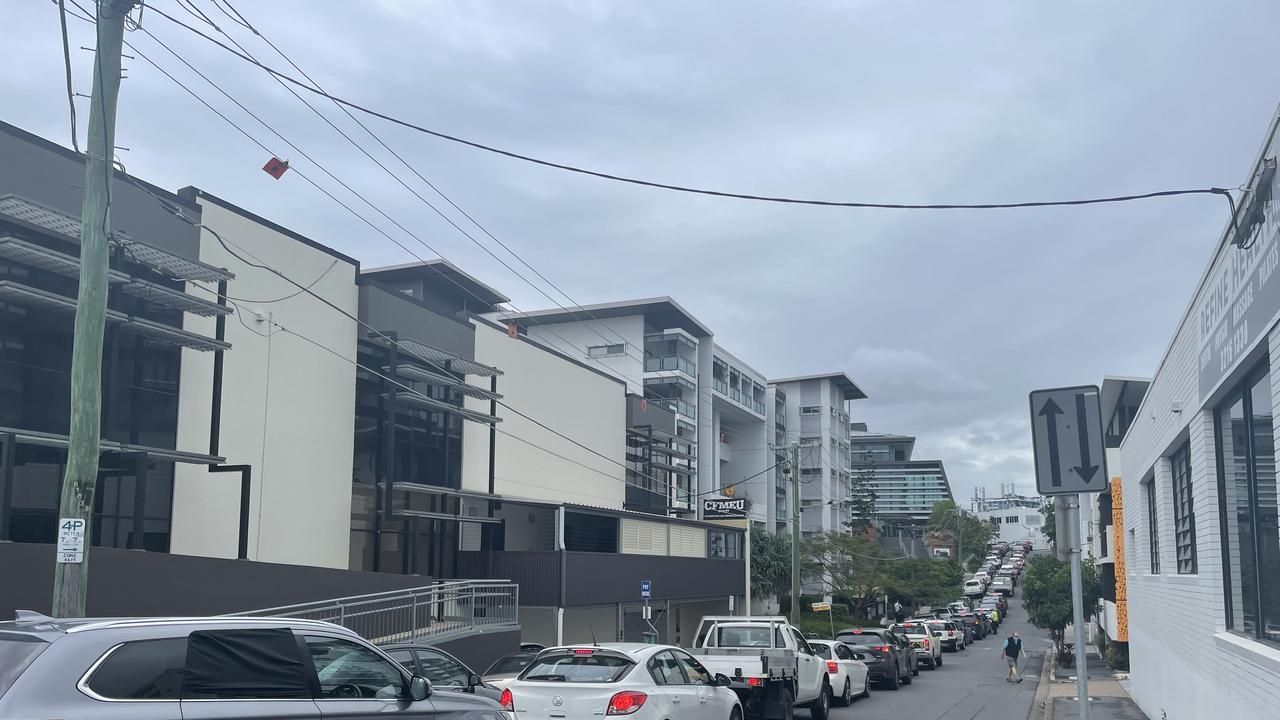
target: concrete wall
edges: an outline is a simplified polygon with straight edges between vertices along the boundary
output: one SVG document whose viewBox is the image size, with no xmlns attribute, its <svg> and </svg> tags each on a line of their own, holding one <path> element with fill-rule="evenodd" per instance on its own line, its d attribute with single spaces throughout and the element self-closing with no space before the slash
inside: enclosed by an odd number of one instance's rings
<svg viewBox="0 0 1280 720">
<path fill-rule="evenodd" d="M 505 403 L 572 439 L 574 443 L 500 405 L 497 412 L 502 419 L 496 444 L 495 491 L 502 496 L 575 503 L 621 509 L 625 498 L 626 403 L 623 382 L 565 358 L 526 338 L 510 338 L 504 330 L 479 318 L 475 322 L 475 360 L 503 370 L 497 385 Z M 463 488 L 475 491 L 488 491 L 489 428 L 467 422 L 463 432 Z M 467 406 L 488 413 L 488 401 L 468 399 Z"/>
<path fill-rule="evenodd" d="M 618 635 L 618 607 L 615 603 L 602 606 L 565 609 L 564 613 L 563 644 L 589 643 L 595 640 L 602 642 L 615 640 Z"/>
<path fill-rule="evenodd" d="M 640 383 L 643 372 L 643 348 L 645 329 L 643 315 L 637 315 L 599 320 L 586 320 L 544 325 L 535 325 L 528 328 L 528 337 L 535 339 L 560 352 L 580 360 L 596 368 L 610 372 L 626 382 L 628 391 L 637 394 L 644 394 Z M 622 343 L 625 338 L 626 353 L 621 355 L 588 359 L 587 348 L 593 346 Z"/>
<path fill-rule="evenodd" d="M 235 271 L 228 293 L 247 310 L 226 320 L 226 337 L 233 349 L 225 352 L 219 452 L 229 463 L 253 466 L 248 551 L 252 560 L 340 568 L 348 567 L 354 415 L 356 324 L 267 270 L 254 268 L 233 257 L 208 231 L 201 232 L 200 260 Z M 313 284 L 312 291 L 354 315 L 357 311 L 356 266 L 204 195 L 200 197 L 204 223 L 251 256 L 304 284 Z M 232 558 L 237 554 L 240 498 L 239 475 L 231 473 L 211 473 L 203 466 L 178 464 L 174 474 L 172 553 Z M 214 354 L 183 350 L 179 402 L 178 447 L 205 449 L 209 447 Z M 215 320 L 187 315 L 186 328 L 212 337 Z M 302 339 L 272 326 L 273 321 L 338 353 L 336 357 Z M 210 293 L 191 287 L 190 293 L 212 298 Z"/>
<path fill-rule="evenodd" d="M 521 641 L 537 643 L 549 646 L 558 644 L 557 627 L 557 609 L 550 607 L 531 607 L 523 604 L 519 610 L 519 620 L 521 628 Z"/>
<path fill-rule="evenodd" d="M 1149 717 L 1192 718 L 1225 717 L 1273 717 L 1280 704 L 1280 649 L 1226 630 L 1222 554 L 1213 414 L 1225 388 L 1231 388 L 1258 359 L 1270 351 L 1273 405 L 1280 408 L 1280 332 L 1275 331 L 1275 316 L 1250 326 L 1229 360 L 1227 376 L 1217 390 L 1202 395 L 1200 381 L 1202 350 L 1209 350 L 1203 361 L 1220 368 L 1222 357 L 1212 335 L 1201 336 L 1201 315 L 1211 296 L 1202 280 L 1121 447 L 1132 696 Z M 1190 441 L 1192 494 L 1196 524 L 1197 574 L 1178 574 L 1175 561 L 1174 519 L 1169 456 L 1186 438 Z M 1162 573 L 1152 574 L 1147 500 L 1143 479 L 1153 477 Z M 1243 251 L 1219 241 L 1206 280 L 1214 280 L 1227 263 L 1240 261 Z M 1277 228 L 1273 202 L 1254 252 L 1270 253 Z M 1233 297 L 1214 299 L 1228 316 L 1236 309 L 1247 312 L 1248 304 L 1239 307 Z M 1240 283 L 1254 282 L 1251 270 L 1237 273 Z M 1274 141 L 1263 156 L 1275 156 Z M 1250 296 L 1254 302 L 1262 301 L 1262 292 Z"/>
</svg>

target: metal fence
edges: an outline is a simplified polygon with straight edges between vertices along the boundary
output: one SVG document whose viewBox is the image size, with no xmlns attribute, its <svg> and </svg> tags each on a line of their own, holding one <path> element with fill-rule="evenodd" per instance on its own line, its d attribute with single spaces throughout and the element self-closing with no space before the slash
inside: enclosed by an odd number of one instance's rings
<svg viewBox="0 0 1280 720">
<path fill-rule="evenodd" d="M 327 621 L 343 626 L 376 643 L 412 641 L 432 639 L 475 631 L 518 627 L 519 586 L 506 580 L 464 580 L 438 583 L 409 590 L 401 590 L 235 613 L 234 616 L 261 617 L 283 617 Z"/>
</svg>

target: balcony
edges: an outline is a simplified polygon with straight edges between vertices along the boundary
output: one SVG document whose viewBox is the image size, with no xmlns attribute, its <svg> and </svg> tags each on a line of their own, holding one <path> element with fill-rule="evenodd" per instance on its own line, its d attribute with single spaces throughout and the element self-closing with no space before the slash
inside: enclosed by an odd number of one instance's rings
<svg viewBox="0 0 1280 720">
<path fill-rule="evenodd" d="M 760 401 L 752 401 L 752 406 L 755 412 L 759 414 L 764 415 L 766 411 L 766 407 L 764 402 Z"/>
<path fill-rule="evenodd" d="M 657 357 L 649 357 L 645 359 L 645 372 L 677 371 L 683 373 L 694 379 L 697 379 L 697 368 L 695 362 L 679 356 L 670 355 Z"/>
</svg>

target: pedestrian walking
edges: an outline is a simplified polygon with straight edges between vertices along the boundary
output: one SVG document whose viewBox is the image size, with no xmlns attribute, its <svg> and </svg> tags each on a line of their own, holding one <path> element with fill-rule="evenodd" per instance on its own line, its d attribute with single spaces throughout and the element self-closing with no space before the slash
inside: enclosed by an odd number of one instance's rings
<svg viewBox="0 0 1280 720">
<path fill-rule="evenodd" d="M 1005 641 L 1002 648 L 1002 654 L 1006 660 L 1008 668 L 1008 675 L 1005 681 L 1021 683 L 1023 679 L 1018 670 L 1018 662 L 1023 653 L 1022 644 L 1019 633 L 1015 630 Z"/>
<path fill-rule="evenodd" d="M 905 616 L 903 607 L 899 601 L 895 601 L 894 606 L 894 612 L 896 623 L 900 624 L 904 622 Z"/>
<path fill-rule="evenodd" d="M 998 634 L 1001 617 L 998 609 L 993 609 L 991 613 L 992 624 L 994 633 Z"/>
</svg>

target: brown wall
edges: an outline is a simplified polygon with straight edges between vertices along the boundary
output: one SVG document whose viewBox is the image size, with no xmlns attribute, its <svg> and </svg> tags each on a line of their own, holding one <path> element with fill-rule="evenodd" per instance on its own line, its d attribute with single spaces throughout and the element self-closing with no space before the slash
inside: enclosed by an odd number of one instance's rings
<svg viewBox="0 0 1280 720">
<path fill-rule="evenodd" d="M 86 613 L 91 616 L 156 616 L 220 614 L 429 585 L 430 578 L 268 563 L 189 556 L 95 547 L 90 552 L 90 575 Z M 0 619 L 12 619 L 14 610 L 23 609 L 49 613 L 52 587 L 53 545 L 0 542 Z"/>
</svg>

